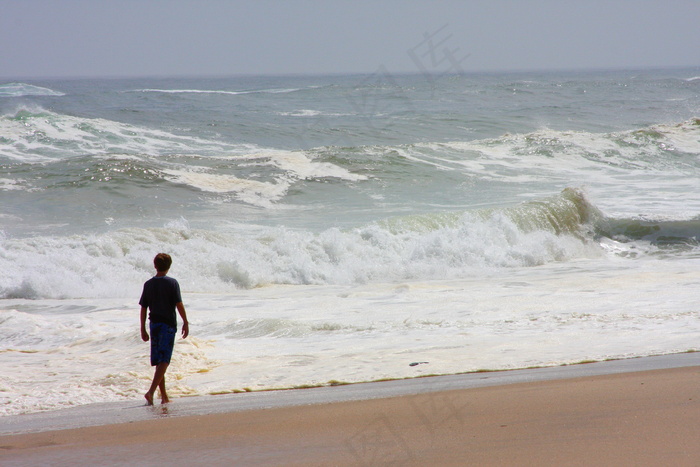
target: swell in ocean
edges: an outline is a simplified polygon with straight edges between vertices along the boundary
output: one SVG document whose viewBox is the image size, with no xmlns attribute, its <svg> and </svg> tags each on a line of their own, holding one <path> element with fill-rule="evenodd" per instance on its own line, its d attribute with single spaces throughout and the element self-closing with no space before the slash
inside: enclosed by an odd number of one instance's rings
<svg viewBox="0 0 700 467">
<path fill-rule="evenodd" d="M 276 284 L 359 284 L 377 281 L 432 280 L 471 276 L 493 268 L 527 267 L 610 253 L 629 258 L 657 254 L 696 254 L 698 245 L 700 121 L 696 118 L 673 124 L 660 124 L 622 132 L 600 133 L 546 130 L 477 140 L 288 150 L 233 143 L 97 118 L 76 117 L 21 103 L 19 108 L 0 117 L 0 152 L 5 170 L 0 186 L 5 202 L 0 218 L 0 298 L 54 298 L 115 297 L 139 286 L 134 278 L 151 269 L 148 259 L 154 250 L 168 250 L 183 259 L 183 279 L 195 291 L 218 292 Z M 44 87 L 12 85 L 4 91 L 56 97 L 63 95 Z M 681 193 L 685 202 L 679 203 L 673 198 Z"/>
<path fill-rule="evenodd" d="M 277 284 L 302 285 L 352 285 L 376 282 L 422 281 L 472 277 L 505 268 L 523 268 L 584 258 L 596 258 L 608 253 L 628 258 L 655 255 L 700 255 L 700 218 L 683 220 L 621 219 L 607 217 L 588 201 L 581 190 L 568 188 L 558 195 L 499 209 L 482 209 L 388 218 L 361 227 L 345 230 L 333 228 L 318 233 L 277 227 L 231 232 L 192 229 L 184 218 L 161 228 L 115 230 L 102 234 L 18 238 L 2 237 L 0 254 L 0 298 L 53 299 L 119 297 L 133 295 L 140 285 L 139 279 L 151 271 L 150 256 L 153 251 L 168 251 L 179 258 L 178 274 L 189 291 L 219 293 Z"/>
<path fill-rule="evenodd" d="M 505 134 L 497 138 L 390 145 L 324 146 L 307 149 L 284 149 L 229 142 L 96 118 L 76 117 L 22 104 L 22 108 L 0 117 L 0 154 L 5 172 L 0 180 L 0 188 L 8 201 L 4 217 L 15 224 L 2 229 L 11 232 L 20 225 L 54 224 L 70 229 L 70 223 L 59 223 L 74 218 L 90 230 L 113 219 L 123 225 L 163 216 L 162 211 L 176 211 L 195 225 L 219 210 L 223 217 L 243 216 L 244 221 L 277 223 L 296 227 L 305 224 L 321 226 L 335 222 L 346 225 L 356 219 L 355 225 L 408 212 L 422 212 L 514 204 L 525 196 L 543 196 L 573 186 L 584 186 L 602 208 L 615 214 L 645 214 L 692 215 L 700 210 L 698 193 L 700 137 L 700 121 L 696 118 L 677 123 L 657 124 L 635 130 L 601 133 L 544 129 L 524 134 Z M 670 199 L 681 190 L 687 202 L 682 206 Z M 64 200 L 60 206 L 46 202 L 52 198 Z M 139 198 L 138 210 L 134 212 L 132 198 Z M 25 215 L 13 217 L 13 209 L 21 209 Z M 332 215 L 339 210 L 348 213 L 342 218 Z"/>
<path fill-rule="evenodd" d="M 697 70 L 639 72 L 456 76 L 428 82 L 422 76 L 256 77 L 235 79 L 147 80 L 74 80 L 0 84 L 0 414 L 16 414 L 86 403 L 140 398 L 152 375 L 137 327 L 137 301 L 143 282 L 153 274 L 152 255 L 167 250 L 175 259 L 171 274 L 181 282 L 193 335 L 178 342 L 171 373 L 173 397 L 320 384 L 544 365 L 685 351 L 697 348 L 697 264 L 700 259 L 700 135 Z"/>
</svg>

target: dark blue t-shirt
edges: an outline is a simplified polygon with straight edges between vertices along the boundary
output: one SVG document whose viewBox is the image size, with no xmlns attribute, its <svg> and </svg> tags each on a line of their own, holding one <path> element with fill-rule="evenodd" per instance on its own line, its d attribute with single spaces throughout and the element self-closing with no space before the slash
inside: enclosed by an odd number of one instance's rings
<svg viewBox="0 0 700 467">
<path fill-rule="evenodd" d="M 174 328 L 177 328 L 176 310 L 176 304 L 182 301 L 179 284 L 174 278 L 167 276 L 155 276 L 144 283 L 143 291 L 139 303 L 142 307 L 146 307 L 150 309 L 149 317 L 150 321 L 168 324 Z"/>
</svg>

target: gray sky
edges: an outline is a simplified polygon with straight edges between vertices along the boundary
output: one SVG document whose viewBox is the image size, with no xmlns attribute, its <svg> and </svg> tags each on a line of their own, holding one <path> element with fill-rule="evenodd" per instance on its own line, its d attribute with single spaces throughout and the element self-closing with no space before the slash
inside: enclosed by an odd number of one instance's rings
<svg viewBox="0 0 700 467">
<path fill-rule="evenodd" d="M 556 0 L 492 0 L 488 1 L 406 0 L 275 0 L 0 0 L 0 78 L 23 77 L 106 76 L 152 76 L 371 72 L 383 67 L 392 72 L 484 71 L 685 66 L 700 66 L 700 2 L 696 0 Z"/>
</svg>

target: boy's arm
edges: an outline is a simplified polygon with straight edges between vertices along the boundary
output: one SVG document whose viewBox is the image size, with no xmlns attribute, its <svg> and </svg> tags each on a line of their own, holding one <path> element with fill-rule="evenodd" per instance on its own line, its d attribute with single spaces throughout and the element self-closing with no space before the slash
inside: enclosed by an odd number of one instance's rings
<svg viewBox="0 0 700 467">
<path fill-rule="evenodd" d="M 182 330 L 182 338 L 186 338 L 189 334 L 189 326 L 185 308 L 183 303 L 179 301 L 176 305 L 176 307 L 183 321 Z"/>
<path fill-rule="evenodd" d="M 143 341 L 147 341 L 149 340 L 149 336 L 146 327 L 147 307 L 142 306 L 141 309 L 140 315 L 141 327 L 141 336 Z"/>
</svg>

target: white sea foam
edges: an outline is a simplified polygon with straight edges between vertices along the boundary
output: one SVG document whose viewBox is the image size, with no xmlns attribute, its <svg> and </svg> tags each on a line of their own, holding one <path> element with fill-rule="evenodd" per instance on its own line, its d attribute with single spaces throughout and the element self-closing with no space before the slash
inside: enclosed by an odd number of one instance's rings
<svg viewBox="0 0 700 467">
<path fill-rule="evenodd" d="M 172 182 L 185 184 L 207 192 L 222 193 L 235 193 L 238 199 L 252 205 L 270 208 L 274 206 L 274 202 L 282 198 L 286 193 L 290 184 L 282 179 L 275 182 L 266 182 L 244 179 L 231 175 L 226 175 L 201 172 L 190 166 L 187 170 L 164 170 L 164 172 Z"/>
<path fill-rule="evenodd" d="M 289 111 L 285 111 L 277 112 L 277 115 L 283 116 L 298 117 L 344 117 L 353 115 L 353 114 L 333 112 L 322 111 L 318 110 L 306 109 L 299 109 L 301 110 Z"/>
<path fill-rule="evenodd" d="M 367 180 L 365 176 L 352 173 L 344 168 L 333 164 L 315 161 L 302 151 L 278 151 L 268 150 L 266 151 L 247 154 L 240 156 L 240 160 L 269 161 L 269 164 L 283 170 L 288 174 L 300 179 L 329 178 L 336 178 L 351 181 Z"/>
<path fill-rule="evenodd" d="M 9 83 L 0 85 L 0 98 L 5 97 L 43 96 L 64 96 L 64 93 L 47 88 L 23 83 Z"/>
<path fill-rule="evenodd" d="M 192 335 L 184 341 L 178 338 L 167 382 L 172 397 L 323 384 L 332 380 L 350 382 L 491 369 L 503 369 L 675 352 L 697 349 L 693 284 L 700 284 L 700 275 L 690 262 L 642 262 L 629 269 L 629 263 L 586 260 L 572 263 L 554 263 L 535 269 L 519 269 L 462 279 L 339 286 L 275 286 L 217 294 L 190 293 L 187 281 L 181 279 Z M 131 399 L 140 402 L 153 374 L 148 362 L 148 344 L 139 341 L 138 326 L 138 288 L 130 299 L 34 300 L 5 300 L 0 315 L 0 366 L 0 413 L 7 415 L 98 402 Z M 414 361 L 429 362 L 420 366 L 409 366 Z"/>
<path fill-rule="evenodd" d="M 0 118 L 0 134 L 7 135 L 0 140 L 0 155 L 19 162 L 33 163 L 74 158 L 85 155 L 104 160 L 134 160 L 142 163 L 142 170 L 161 172 L 168 181 L 193 187 L 206 192 L 234 194 L 238 200 L 252 205 L 270 208 L 286 195 L 291 185 L 298 180 L 332 178 L 349 181 L 366 180 L 365 176 L 355 174 L 337 165 L 314 160 L 310 155 L 302 151 L 286 151 L 259 148 L 248 144 L 234 144 L 175 135 L 167 132 L 138 127 L 102 119 L 88 119 L 58 114 L 38 108 L 20 110 L 15 114 Z M 248 167 L 253 165 L 281 170 L 270 179 L 258 180 L 254 176 L 242 176 L 235 171 L 235 166 Z M 214 164 L 221 160 L 230 163 L 233 173 L 222 173 L 216 168 L 193 164 L 193 161 Z M 25 189 L 22 181 L 6 179 L 0 183 L 0 190 Z M 204 158 L 200 153 L 208 154 Z"/>
<path fill-rule="evenodd" d="M 101 155 L 114 153 L 123 154 L 157 155 L 214 151 L 233 153 L 248 151 L 253 147 L 244 143 L 240 145 L 207 140 L 194 137 L 176 135 L 165 131 L 146 128 L 99 118 L 85 118 L 56 113 L 37 107 L 23 106 L 13 114 L 5 115 L 0 118 L 0 155 L 23 162 L 43 162 L 54 159 L 67 159 L 86 154 Z"/>
<path fill-rule="evenodd" d="M 264 94 L 283 94 L 295 92 L 305 89 L 313 89 L 318 86 L 312 86 L 307 88 L 276 88 L 260 89 L 238 90 L 233 91 L 229 90 L 217 90 L 195 89 L 138 89 L 130 91 L 131 92 L 153 93 L 176 94 L 209 94 L 232 95 L 236 95 L 255 94 L 259 93 Z"/>
<path fill-rule="evenodd" d="M 27 188 L 24 185 L 25 181 L 21 180 L 4 179 L 0 178 L 0 191 L 23 190 Z"/>
<path fill-rule="evenodd" d="M 288 112 L 278 112 L 277 114 L 283 116 L 308 117 L 313 117 L 317 116 L 324 115 L 324 113 L 320 111 L 307 109 L 296 110 L 298 111 Z"/>
<path fill-rule="evenodd" d="M 85 302 L 68 306 L 56 302 L 42 301 L 37 309 L 31 304 L 18 306 L 34 310 L 30 313 L 7 309 L 0 310 L 2 345 L 0 356 L 5 370 L 0 378 L 0 414 L 33 412 L 101 401 L 110 401 L 138 397 L 142 384 L 149 379 L 148 359 L 142 358 L 145 345 L 128 325 L 133 315 L 132 308 L 120 302 L 115 307 L 102 301 Z M 195 336 L 192 340 L 177 345 L 178 360 L 173 366 L 170 384 L 173 390 L 181 395 L 189 391 L 177 380 L 212 364 L 197 348 L 198 340 Z"/>
<path fill-rule="evenodd" d="M 5 298 L 45 299 L 54 298 L 122 297 L 136 294 L 139 287 L 138 277 L 151 271 L 148 259 L 154 251 L 167 251 L 183 260 L 173 271 L 187 283 L 192 291 L 212 293 L 227 293 L 238 288 L 250 288 L 274 284 L 357 284 L 378 281 L 426 280 L 470 276 L 494 269 L 538 266 L 558 261 L 597 256 L 602 252 L 592 239 L 582 237 L 587 208 L 581 199 L 572 200 L 562 197 L 510 210 L 458 213 L 448 217 L 420 216 L 372 224 L 344 231 L 334 227 L 318 233 L 279 227 L 222 231 L 190 229 L 185 219 L 158 229 L 123 229 L 103 234 L 17 238 L 3 238 L 0 244 L 0 295 Z"/>
<path fill-rule="evenodd" d="M 279 169 L 283 172 L 276 175 L 272 181 L 263 181 L 250 178 L 241 178 L 233 174 L 218 173 L 215 169 L 190 164 L 173 169 L 164 169 L 163 172 L 170 181 L 191 186 L 206 192 L 235 194 L 238 200 L 260 207 L 273 208 L 275 202 L 281 200 L 295 181 L 316 179 L 333 178 L 350 181 L 366 180 L 365 176 L 352 173 L 342 167 L 329 163 L 315 161 L 302 151 L 262 150 L 230 157 L 218 157 L 219 160 L 226 160 L 239 167 L 271 167 Z"/>
<path fill-rule="evenodd" d="M 700 127 L 695 119 L 675 125 L 656 125 L 643 130 L 604 134 L 584 132 L 564 132 L 545 129 L 530 134 L 506 135 L 498 139 L 461 142 L 416 144 L 415 149 L 409 148 L 398 152 L 410 161 L 432 165 L 442 170 L 459 171 L 480 179 L 512 184 L 547 182 L 566 185 L 573 180 L 587 188 L 591 196 L 611 215 L 624 216 L 639 213 L 668 213 L 680 217 L 700 210 L 700 166 L 694 155 L 700 153 Z M 686 204 L 681 207 L 672 199 L 681 192 Z M 639 188 L 630 193 L 632 185 Z"/>
</svg>

